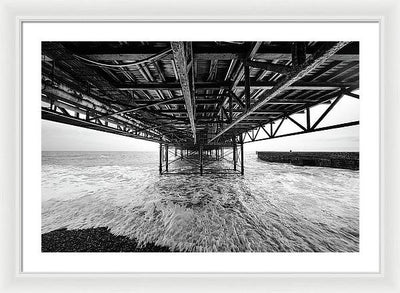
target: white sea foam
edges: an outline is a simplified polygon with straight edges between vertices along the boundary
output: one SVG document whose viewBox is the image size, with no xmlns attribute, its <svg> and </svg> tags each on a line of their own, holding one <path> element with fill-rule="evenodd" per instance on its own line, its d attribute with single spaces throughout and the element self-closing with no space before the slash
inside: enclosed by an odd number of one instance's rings
<svg viewBox="0 0 400 293">
<path fill-rule="evenodd" d="M 157 154 L 119 153 L 44 153 L 42 173 L 42 234 L 59 228 L 78 229 L 96 227 L 108 227 L 113 234 L 135 238 L 142 244 L 149 242 L 170 247 L 180 251 L 256 251 L 260 252 L 281 251 L 359 251 L 358 223 L 359 185 L 359 171 L 311 167 L 301 167 L 284 164 L 276 164 L 259 161 L 253 153 L 246 156 L 246 176 L 236 175 L 158 175 Z M 186 163 L 178 161 L 171 166 L 181 170 L 186 169 Z M 217 168 L 227 168 L 228 162 L 215 164 Z"/>
</svg>

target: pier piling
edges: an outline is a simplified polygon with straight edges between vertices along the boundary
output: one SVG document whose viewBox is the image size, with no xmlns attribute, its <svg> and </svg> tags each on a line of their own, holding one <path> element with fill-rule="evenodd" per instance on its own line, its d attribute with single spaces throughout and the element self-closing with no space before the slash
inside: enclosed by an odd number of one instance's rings
<svg viewBox="0 0 400 293">
<path fill-rule="evenodd" d="M 165 150 L 166 154 L 166 172 L 168 172 L 168 161 L 169 153 L 169 149 L 168 145 L 165 146 L 166 152 Z"/>
<path fill-rule="evenodd" d="M 203 146 L 200 146 L 199 152 L 200 152 L 200 174 L 202 177 L 203 173 Z"/>
<path fill-rule="evenodd" d="M 163 148 L 161 142 L 159 145 L 159 174 L 162 175 L 162 154 Z"/>
</svg>

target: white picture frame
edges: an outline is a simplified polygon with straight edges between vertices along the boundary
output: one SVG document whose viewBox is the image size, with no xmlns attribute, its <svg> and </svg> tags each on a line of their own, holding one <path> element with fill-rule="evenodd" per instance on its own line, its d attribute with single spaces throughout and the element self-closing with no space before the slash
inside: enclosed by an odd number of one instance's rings
<svg viewBox="0 0 400 293">
<path fill-rule="evenodd" d="M 2 48 L 3 67 L 10 69 L 2 72 L 1 92 L 4 93 L 1 120 L 2 135 L 1 150 L 5 164 L 1 166 L 2 190 L 5 199 L 1 206 L 1 226 L 3 235 L 9 235 L 1 244 L 1 287 L 4 292 L 44 292 L 48 291 L 69 292 L 90 291 L 97 292 L 115 290 L 145 290 L 149 292 L 187 290 L 196 292 L 211 291 L 272 291 L 276 290 L 299 292 L 320 291 L 335 292 L 339 291 L 366 292 L 376 292 L 380 291 L 397 292 L 400 288 L 396 278 L 399 268 L 399 254 L 396 250 L 399 237 L 397 229 L 399 201 L 396 195 L 400 189 L 395 177 L 399 168 L 396 150 L 399 142 L 397 113 L 399 85 L 394 80 L 399 79 L 398 58 L 396 54 L 400 45 L 396 32 L 399 23 L 400 9 L 395 0 L 382 3 L 375 1 L 364 4 L 360 1 L 354 1 L 350 4 L 343 2 L 324 2 L 317 4 L 306 1 L 299 1 L 289 9 L 272 2 L 262 3 L 252 6 L 247 3 L 235 3 L 231 1 L 229 7 L 222 3 L 182 3 L 174 10 L 171 3 L 139 3 L 110 9 L 102 2 L 95 8 L 87 3 L 72 1 L 51 9 L 49 7 L 51 1 L 38 1 L 33 5 L 27 1 L 10 4 L 2 0 L 1 6 L 4 43 L 10 45 Z M 381 185 L 381 249 L 382 253 L 381 272 L 377 274 L 238 274 L 233 275 L 227 274 L 106 274 L 22 274 L 20 270 L 20 224 L 18 199 L 21 193 L 20 146 L 21 141 L 20 132 L 19 73 L 20 64 L 19 43 L 20 24 L 25 20 L 42 20 L 65 21 L 87 20 L 106 21 L 152 21 L 156 20 L 179 21 L 300 21 L 328 21 L 336 22 L 367 21 L 379 21 L 381 25 Z M 161 7 L 169 7 L 163 15 L 155 14 L 153 8 L 157 5 Z M 129 16 L 124 14 L 127 8 L 136 11 Z M 209 7 L 215 7 L 215 12 L 209 13 Z M 65 15 L 67 10 L 76 16 Z M 384 126 L 390 124 L 390 130 Z M 390 77 L 387 81 L 382 77 Z"/>
</svg>

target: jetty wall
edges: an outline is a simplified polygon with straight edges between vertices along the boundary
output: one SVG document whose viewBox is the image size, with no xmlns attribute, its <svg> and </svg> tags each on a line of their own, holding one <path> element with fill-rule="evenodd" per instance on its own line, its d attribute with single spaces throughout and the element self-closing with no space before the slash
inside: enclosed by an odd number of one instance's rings
<svg viewBox="0 0 400 293">
<path fill-rule="evenodd" d="M 284 163 L 288 163 L 299 166 L 313 166 L 326 167 L 348 169 L 355 170 L 359 170 L 359 152 L 259 152 L 258 150 L 257 154 L 258 158 L 264 161 L 271 162 Z"/>
</svg>

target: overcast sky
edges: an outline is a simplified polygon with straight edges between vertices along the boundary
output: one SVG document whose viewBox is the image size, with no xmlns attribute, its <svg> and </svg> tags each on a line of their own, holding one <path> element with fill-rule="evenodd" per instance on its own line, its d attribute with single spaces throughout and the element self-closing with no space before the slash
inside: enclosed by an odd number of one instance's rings
<svg viewBox="0 0 400 293">
<path fill-rule="evenodd" d="M 159 148 L 157 143 L 106 133 L 50 121 L 42 120 L 42 150 L 47 151 L 155 151 Z M 359 126 L 353 126 L 344 128 L 280 138 L 245 144 L 245 151 L 266 151 L 270 150 L 279 151 L 359 151 Z M 357 99 L 345 96 L 325 118 L 320 124 L 320 127 L 341 123 L 359 120 L 359 103 Z M 291 122 L 287 120 L 281 126 L 279 133 L 282 134 L 300 130 L 300 128 Z M 321 105 L 311 109 L 311 123 L 313 123 L 319 116 L 329 105 Z M 296 114 L 293 118 L 305 125 L 305 114 Z M 261 137 L 266 137 L 260 131 Z"/>
</svg>

